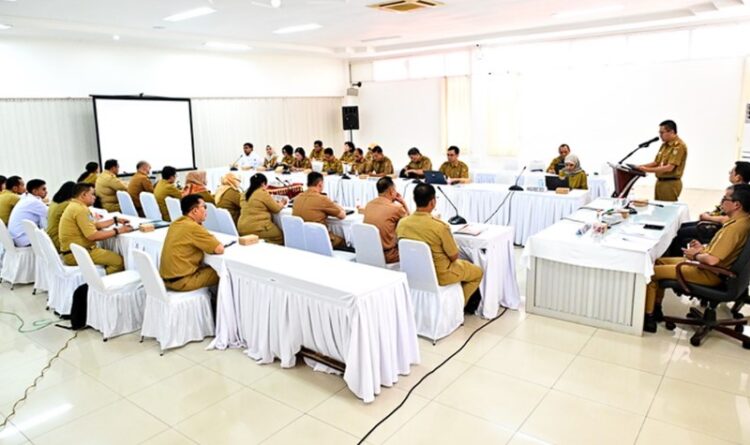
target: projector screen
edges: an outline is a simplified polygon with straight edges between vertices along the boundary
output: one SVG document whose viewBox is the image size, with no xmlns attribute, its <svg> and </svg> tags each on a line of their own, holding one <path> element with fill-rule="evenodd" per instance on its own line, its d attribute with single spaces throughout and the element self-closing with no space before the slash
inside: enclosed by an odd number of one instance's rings
<svg viewBox="0 0 750 445">
<path fill-rule="evenodd" d="M 108 159 L 117 159 L 120 167 L 120 175 L 133 174 L 136 170 L 136 164 L 142 160 L 149 162 L 153 171 L 158 172 L 166 165 L 174 167 L 178 170 L 195 170 L 195 160 L 192 128 L 190 99 L 182 98 L 151 98 L 120 96 L 93 96 L 100 166 Z"/>
</svg>

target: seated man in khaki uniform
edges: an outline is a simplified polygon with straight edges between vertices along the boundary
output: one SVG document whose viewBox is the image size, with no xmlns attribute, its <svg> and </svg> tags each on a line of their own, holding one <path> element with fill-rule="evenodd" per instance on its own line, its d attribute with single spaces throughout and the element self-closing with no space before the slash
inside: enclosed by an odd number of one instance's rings
<svg viewBox="0 0 750 445">
<path fill-rule="evenodd" d="M 320 161 L 324 161 L 324 155 L 323 142 L 319 140 L 315 140 L 313 148 L 309 156 L 310 160 Z"/>
<path fill-rule="evenodd" d="M 372 160 L 367 169 L 367 173 L 371 176 L 379 177 L 389 175 L 394 173 L 394 169 L 391 160 L 383 154 L 383 149 L 379 146 L 372 147 Z"/>
<path fill-rule="evenodd" d="M 408 150 L 408 156 L 410 157 L 410 161 L 401 173 L 401 177 L 416 178 L 420 179 L 424 178 L 424 171 L 432 170 L 432 164 L 429 158 L 421 154 L 418 148 L 414 147 Z"/>
<path fill-rule="evenodd" d="M 334 152 L 332 148 L 326 148 L 324 151 L 323 162 L 324 160 L 323 168 L 323 172 L 326 172 L 330 174 L 343 174 L 343 166 L 342 162 L 335 157 Z"/>
<path fill-rule="evenodd" d="M 290 168 L 294 162 L 294 148 L 290 145 L 287 144 L 282 147 L 282 157 L 280 163 L 285 165 Z"/>
<path fill-rule="evenodd" d="M 346 218 L 345 210 L 323 194 L 324 180 L 322 174 L 315 172 L 308 173 L 307 190 L 295 197 L 293 207 L 293 215 L 301 217 L 306 222 L 310 222 L 321 223 L 327 227 L 327 221 L 328 215 L 342 220 Z M 346 247 L 345 240 L 329 231 L 329 236 L 334 249 L 341 249 Z"/>
<path fill-rule="evenodd" d="M 206 218 L 207 212 L 205 201 L 198 195 L 188 195 L 181 199 L 181 208 L 183 215 L 169 226 L 161 254 L 160 274 L 168 289 L 184 292 L 217 285 L 219 281 L 218 275 L 211 267 L 203 264 L 204 254 L 224 254 L 224 245 L 202 226 Z"/>
<path fill-rule="evenodd" d="M 87 249 L 94 263 L 105 267 L 107 275 L 124 270 L 124 262 L 122 257 L 117 253 L 97 247 L 96 242 L 112 238 L 122 233 L 127 233 L 133 230 L 127 223 L 125 219 L 116 217 L 105 221 L 97 221 L 89 210 L 89 206 L 93 205 L 96 198 L 93 185 L 84 183 L 77 183 L 73 191 L 73 197 L 64 212 L 60 220 L 59 231 L 60 248 L 64 263 L 70 266 L 78 265 L 69 246 L 74 243 Z M 112 227 L 121 223 L 125 224 L 119 227 Z"/>
<path fill-rule="evenodd" d="M 439 171 L 445 175 L 447 180 L 448 184 L 463 183 L 469 183 L 469 170 L 467 165 L 458 159 L 459 158 L 460 150 L 457 146 L 450 146 L 447 151 L 447 161 L 442 164 Z"/>
<path fill-rule="evenodd" d="M 369 167 L 369 162 L 365 158 L 362 148 L 356 148 L 354 152 L 354 158 L 350 166 L 349 172 L 354 175 L 367 174 Z"/>
<path fill-rule="evenodd" d="M 395 263 L 399 261 L 399 255 L 396 234 L 396 228 L 400 220 L 409 214 L 407 206 L 403 198 L 397 191 L 393 181 L 390 177 L 383 177 L 377 181 L 376 185 L 379 196 L 368 203 L 364 210 L 364 217 L 363 222 L 367 224 L 371 224 L 378 228 L 380 236 L 386 263 Z"/>
<path fill-rule="evenodd" d="M 659 287 L 659 280 L 676 280 L 677 264 L 687 261 L 694 261 L 705 265 L 719 267 L 727 269 L 737 260 L 750 234 L 750 185 L 744 184 L 738 184 L 727 188 L 721 204 L 721 209 L 729 218 L 706 247 L 696 240 L 691 241 L 690 246 L 683 250 L 684 257 L 666 257 L 658 259 L 654 268 L 654 274 L 647 286 L 644 331 L 649 332 L 657 332 L 657 322 L 661 320 L 663 316 L 661 305 L 664 295 L 664 290 Z M 688 266 L 681 269 L 683 276 L 687 282 L 709 286 L 717 286 L 722 282 L 718 274 L 693 266 Z"/>
<path fill-rule="evenodd" d="M 157 182 L 154 192 L 155 198 L 158 204 L 164 221 L 171 221 L 166 203 L 166 198 L 169 197 L 181 199 L 181 191 L 174 185 L 177 178 L 177 173 L 175 168 L 170 166 L 165 166 L 161 171 L 162 179 Z"/>
<path fill-rule="evenodd" d="M 22 178 L 18 176 L 12 176 L 6 179 L 5 189 L 0 194 L 0 219 L 8 226 L 12 210 L 19 201 L 21 197 L 26 191 L 25 184 Z"/>
<path fill-rule="evenodd" d="M 154 187 L 149 177 L 151 170 L 151 166 L 145 161 L 139 161 L 136 166 L 137 171 L 128 184 L 128 193 L 131 197 L 138 213 L 141 216 L 145 216 L 144 215 L 140 200 L 140 193 L 146 191 L 144 192 L 154 193 Z"/>
<path fill-rule="evenodd" d="M 677 127 L 675 122 L 670 119 L 660 123 L 659 132 L 660 137 L 663 142 L 656 156 L 654 162 L 638 166 L 639 169 L 648 173 L 655 173 L 657 180 L 655 187 L 655 200 L 668 201 L 672 202 L 677 201 L 682 190 L 682 183 L 681 178 L 683 174 L 686 162 L 687 154 L 687 145 L 677 136 Z"/>
<path fill-rule="evenodd" d="M 95 184 L 95 193 L 99 200 L 102 207 L 109 212 L 119 212 L 121 211 L 116 194 L 117 191 L 127 191 L 127 186 L 116 177 L 119 172 L 119 166 L 118 161 L 114 159 L 110 159 L 105 162 L 104 171 L 98 177 Z"/>
<path fill-rule="evenodd" d="M 568 144 L 561 144 L 558 149 L 559 156 L 555 157 L 550 163 L 546 171 L 548 173 L 553 174 L 557 174 L 564 168 L 565 158 L 570 154 L 571 150 Z"/>
<path fill-rule="evenodd" d="M 436 205 L 435 189 L 432 185 L 423 183 L 417 185 L 414 190 L 414 199 L 417 206 L 416 212 L 402 219 L 398 224 L 396 233 L 399 239 L 410 239 L 424 242 L 430 247 L 439 285 L 443 286 L 455 283 L 461 283 L 463 290 L 466 312 L 475 312 L 481 299 L 477 291 L 483 276 L 482 269 L 468 261 L 459 259 L 459 250 L 447 223 L 435 218 L 431 214 Z"/>
</svg>

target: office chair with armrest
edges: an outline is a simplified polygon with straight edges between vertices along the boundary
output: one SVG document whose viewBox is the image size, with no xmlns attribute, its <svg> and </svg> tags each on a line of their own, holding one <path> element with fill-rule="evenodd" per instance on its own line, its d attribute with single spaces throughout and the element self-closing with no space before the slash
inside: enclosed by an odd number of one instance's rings
<svg viewBox="0 0 750 445">
<path fill-rule="evenodd" d="M 697 298 L 706 305 L 703 311 L 694 307 L 690 308 L 690 313 L 684 318 L 665 316 L 664 321 L 668 330 L 673 330 L 676 324 L 699 326 L 697 330 L 690 340 L 691 345 L 698 347 L 710 331 L 716 331 L 741 341 L 743 348 L 750 349 L 750 336 L 743 334 L 744 327 L 748 325 L 750 318 L 740 313 L 740 309 L 749 300 L 748 291 L 750 284 L 750 241 L 743 248 L 738 258 L 730 269 L 705 265 L 686 261 L 677 265 L 677 280 L 660 280 L 659 285 L 663 288 L 669 288 L 679 295 L 685 295 Z M 700 285 L 688 282 L 684 279 L 682 268 L 692 266 L 715 273 L 724 279 L 722 283 L 714 287 Z M 735 303 L 731 309 L 732 318 L 726 319 L 717 319 L 716 309 L 721 303 Z"/>
</svg>

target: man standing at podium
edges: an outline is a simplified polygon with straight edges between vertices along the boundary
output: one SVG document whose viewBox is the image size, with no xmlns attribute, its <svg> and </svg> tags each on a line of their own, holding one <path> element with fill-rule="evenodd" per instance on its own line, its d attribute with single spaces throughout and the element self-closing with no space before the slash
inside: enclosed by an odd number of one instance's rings
<svg viewBox="0 0 750 445">
<path fill-rule="evenodd" d="M 655 199 L 662 201 L 677 201 L 682 190 L 682 183 L 681 179 L 685 166 L 687 155 L 687 147 L 677 134 L 677 127 L 675 122 L 671 120 L 666 120 L 660 124 L 659 131 L 660 138 L 663 142 L 654 161 L 637 167 L 643 171 L 649 173 L 655 173 L 657 181 L 655 188 Z"/>
</svg>

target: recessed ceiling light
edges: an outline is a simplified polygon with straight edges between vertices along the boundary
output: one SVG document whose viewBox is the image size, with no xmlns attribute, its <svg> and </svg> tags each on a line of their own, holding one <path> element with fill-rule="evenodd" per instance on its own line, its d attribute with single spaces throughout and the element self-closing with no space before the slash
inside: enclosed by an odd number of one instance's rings
<svg viewBox="0 0 750 445">
<path fill-rule="evenodd" d="M 210 7 L 201 7 L 181 12 L 164 18 L 163 20 L 173 22 L 181 21 L 210 14 L 211 14 L 217 11 Z"/>
<path fill-rule="evenodd" d="M 272 32 L 275 34 L 286 34 L 300 32 L 309 31 L 319 29 L 323 27 L 316 23 L 308 23 L 310 24 L 299 25 L 286 27 L 278 29 Z"/>
<path fill-rule="evenodd" d="M 112 38 L 114 41 L 118 41 L 120 40 L 120 36 L 118 35 L 113 35 Z"/>
<path fill-rule="evenodd" d="M 253 49 L 253 48 L 247 45 L 243 44 L 222 42 L 204 42 L 204 47 L 213 49 L 224 50 L 241 51 L 245 51 Z"/>
<path fill-rule="evenodd" d="M 0 30 L 7 30 L 12 28 L 12 25 L 5 24 L 1 24 L 0 22 Z"/>
<path fill-rule="evenodd" d="M 619 4 L 595 8 L 576 10 L 565 11 L 559 12 L 552 14 L 553 17 L 558 18 L 570 18 L 582 16 L 593 15 L 597 15 L 620 11 L 620 10 L 624 9 L 624 5 Z"/>
</svg>

